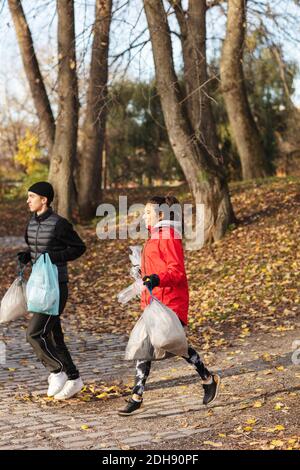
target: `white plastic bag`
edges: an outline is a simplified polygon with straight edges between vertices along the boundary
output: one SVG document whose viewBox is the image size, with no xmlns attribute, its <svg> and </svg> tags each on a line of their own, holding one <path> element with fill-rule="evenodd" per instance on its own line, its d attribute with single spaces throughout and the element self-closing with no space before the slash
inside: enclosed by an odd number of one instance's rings
<svg viewBox="0 0 300 470">
<path fill-rule="evenodd" d="M 146 329 L 145 322 L 143 316 L 141 316 L 134 327 L 130 335 L 129 340 L 126 347 L 125 354 L 125 360 L 155 360 L 164 359 L 167 355 L 166 351 L 159 349 L 155 349 L 151 343 L 149 335 Z"/>
<path fill-rule="evenodd" d="M 132 284 L 126 288 L 121 291 L 117 296 L 118 301 L 123 304 L 125 304 L 135 297 L 141 295 L 142 291 L 145 287 L 141 278 L 137 280 Z"/>
<path fill-rule="evenodd" d="M 141 274 L 140 267 L 138 266 L 132 266 L 130 269 L 130 274 L 133 279 L 137 280 L 141 279 Z"/>
<path fill-rule="evenodd" d="M 141 254 L 143 247 L 140 245 L 129 246 L 132 252 L 129 256 L 129 258 L 132 264 L 132 266 L 136 266 L 140 267 L 141 265 Z"/>
<path fill-rule="evenodd" d="M 141 258 L 141 252 L 143 247 L 139 245 L 131 246 L 130 247 L 132 253 L 129 256 L 132 266 L 130 270 L 130 274 L 136 281 L 121 291 L 117 296 L 118 301 L 123 304 L 127 303 L 134 298 L 141 295 L 142 292 L 145 288 L 140 274 Z"/>
<path fill-rule="evenodd" d="M 145 324 L 143 319 L 144 318 L 140 317 L 133 329 L 130 335 L 130 337 L 126 347 L 125 354 L 125 360 L 151 360 L 152 355 L 151 350 L 153 348 L 151 344 L 150 339 L 146 330 Z"/>
<path fill-rule="evenodd" d="M 26 288 L 26 282 L 20 274 L 14 281 L 5 294 L 1 302 L 0 313 L 0 323 L 3 323 L 15 320 L 27 314 Z"/>
<path fill-rule="evenodd" d="M 175 355 L 188 357 L 188 346 L 185 332 L 176 313 L 162 303 L 154 297 L 152 297 L 152 301 L 145 309 L 142 316 L 144 320 L 146 328 L 150 338 L 151 343 L 155 349 L 162 349 Z"/>
</svg>

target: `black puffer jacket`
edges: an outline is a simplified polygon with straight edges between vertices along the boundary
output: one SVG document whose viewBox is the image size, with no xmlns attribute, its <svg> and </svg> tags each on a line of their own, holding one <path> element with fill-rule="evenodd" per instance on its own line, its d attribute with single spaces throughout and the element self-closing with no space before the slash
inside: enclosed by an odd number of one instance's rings
<svg viewBox="0 0 300 470">
<path fill-rule="evenodd" d="M 39 216 L 35 213 L 31 217 L 25 231 L 25 240 L 29 247 L 27 253 L 28 259 L 34 264 L 41 253 L 48 253 L 53 263 L 57 265 L 58 271 L 58 278 L 59 282 L 68 282 L 67 262 L 74 260 L 81 256 L 86 250 L 86 246 L 80 237 L 74 230 L 72 224 L 65 219 L 54 212 L 51 207 L 48 210 Z"/>
</svg>

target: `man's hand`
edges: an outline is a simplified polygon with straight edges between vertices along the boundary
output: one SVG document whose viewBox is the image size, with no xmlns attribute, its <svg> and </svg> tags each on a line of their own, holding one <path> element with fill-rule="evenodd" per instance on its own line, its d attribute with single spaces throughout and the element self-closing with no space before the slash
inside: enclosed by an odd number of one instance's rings
<svg viewBox="0 0 300 470">
<path fill-rule="evenodd" d="M 59 262 L 63 261 L 61 259 L 61 255 L 59 251 L 55 252 L 56 251 L 51 251 L 49 252 L 49 251 L 47 252 L 49 256 L 52 263 L 54 264 L 58 262 Z"/>
<path fill-rule="evenodd" d="M 155 287 L 159 286 L 160 283 L 160 279 L 158 275 L 156 274 L 150 274 L 152 275 L 147 275 L 143 277 L 143 284 L 146 286 L 150 289 L 154 289 Z"/>
<path fill-rule="evenodd" d="M 18 260 L 21 264 L 25 265 L 31 260 L 31 256 L 29 251 L 25 251 L 27 252 L 18 252 L 17 255 Z"/>
</svg>

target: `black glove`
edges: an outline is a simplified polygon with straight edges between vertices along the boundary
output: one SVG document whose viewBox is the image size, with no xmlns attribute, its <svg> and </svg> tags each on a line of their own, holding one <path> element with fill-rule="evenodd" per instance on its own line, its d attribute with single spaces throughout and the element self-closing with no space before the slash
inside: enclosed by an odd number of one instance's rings
<svg viewBox="0 0 300 470">
<path fill-rule="evenodd" d="M 160 279 L 158 275 L 156 274 L 152 274 L 148 276 L 147 275 L 143 277 L 143 284 L 149 288 L 149 289 L 153 289 L 158 286 L 159 286 L 160 282 Z"/>
<path fill-rule="evenodd" d="M 27 252 L 18 252 L 17 255 L 18 260 L 21 264 L 25 265 L 31 260 L 31 256 L 29 251 L 25 251 Z"/>
</svg>

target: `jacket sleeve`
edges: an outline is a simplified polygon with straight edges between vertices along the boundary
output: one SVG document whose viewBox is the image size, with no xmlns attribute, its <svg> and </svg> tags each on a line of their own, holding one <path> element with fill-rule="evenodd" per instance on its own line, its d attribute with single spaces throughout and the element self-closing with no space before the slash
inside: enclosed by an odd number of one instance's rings
<svg viewBox="0 0 300 470">
<path fill-rule="evenodd" d="M 65 249 L 56 252 L 54 251 L 49 252 L 49 255 L 52 262 L 63 262 L 72 261 L 80 257 L 86 250 L 86 245 L 73 228 L 73 225 L 65 219 L 60 219 L 56 225 L 55 230 L 55 237 L 67 246 Z"/>
<path fill-rule="evenodd" d="M 28 229 L 30 221 L 30 219 L 27 223 L 25 230 L 24 237 L 24 239 L 26 243 L 28 246 L 29 247 L 28 234 Z M 29 251 L 30 253 L 30 249 L 28 248 L 29 249 L 25 251 Z"/>
<path fill-rule="evenodd" d="M 186 275 L 184 265 L 182 242 L 181 240 L 171 237 L 167 239 L 160 239 L 159 244 L 159 248 L 163 256 L 163 258 L 167 266 L 167 270 L 163 272 L 157 273 L 160 279 L 159 287 L 171 287 L 176 286 L 180 284 L 186 280 Z"/>
<path fill-rule="evenodd" d="M 28 248 L 22 252 L 20 253 L 27 253 L 24 256 L 24 261 L 26 261 L 26 265 L 29 261 L 31 261 L 30 249 L 29 247 L 28 236 L 28 232 L 29 220 L 28 222 L 25 229 L 24 238 L 26 243 L 28 247 Z"/>
</svg>

